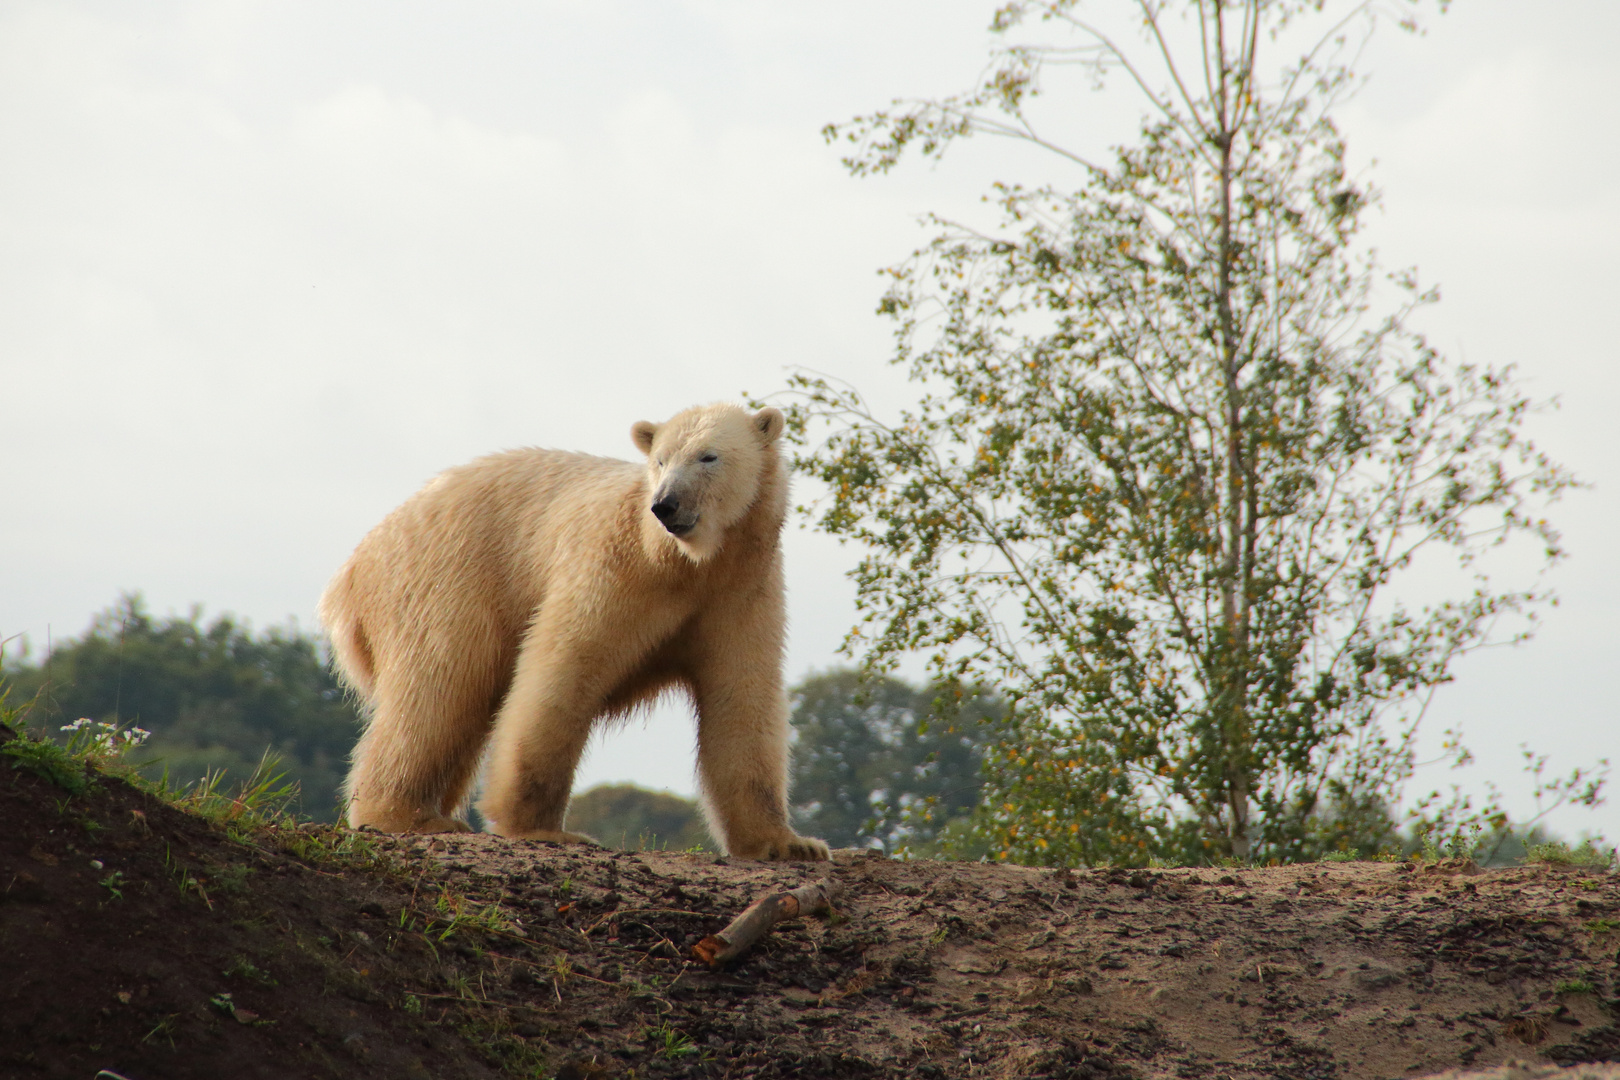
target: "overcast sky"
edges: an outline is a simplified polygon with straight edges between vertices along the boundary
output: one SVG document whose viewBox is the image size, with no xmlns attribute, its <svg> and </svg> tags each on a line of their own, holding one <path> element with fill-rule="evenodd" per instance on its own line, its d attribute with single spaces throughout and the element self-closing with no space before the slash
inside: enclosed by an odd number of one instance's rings
<svg viewBox="0 0 1620 1080">
<path fill-rule="evenodd" d="M 806 364 L 893 396 L 888 325 L 873 315 L 881 269 L 923 242 L 916 218 L 927 209 L 969 214 L 990 178 L 1026 179 L 1030 162 L 982 140 L 937 168 L 915 162 L 880 180 L 847 178 L 818 128 L 891 100 L 963 89 L 983 65 L 993 4 L 936 0 L 551 2 L 0 2 L 0 492 L 0 635 L 73 636 L 123 590 L 140 590 L 159 614 L 191 607 L 310 627 L 323 583 L 367 529 L 438 470 L 496 448 L 540 444 L 631 458 L 629 425 L 699 402 L 779 390 L 787 367 Z M 1461 723 L 1480 762 L 1454 778 L 1478 791 L 1488 778 L 1518 792 L 1517 745 L 1527 740 L 1561 769 L 1618 751 L 1615 483 L 1620 469 L 1610 412 L 1620 395 L 1612 316 L 1620 290 L 1619 5 L 1597 0 L 1531 8 L 1505 0 L 1462 0 L 1421 39 L 1386 31 L 1366 54 L 1372 84 L 1340 115 L 1354 155 L 1386 193 L 1371 235 L 1390 264 L 1415 264 L 1446 298 L 1424 323 L 1448 355 L 1518 368 L 1536 395 L 1562 395 L 1562 410 L 1532 421 L 1537 440 L 1594 486 L 1555 508 L 1571 555 L 1551 579 L 1564 599 L 1534 643 L 1464 661 L 1429 716 L 1432 732 Z M 788 540 L 792 679 L 830 664 L 852 618 L 851 551 L 796 529 Z M 691 725 L 669 708 L 594 749 L 579 784 L 621 779 L 691 792 Z M 1138 106 L 1112 91 L 1077 108 L 1068 137 L 1092 144 L 1126 132 Z M 1620 834 L 1620 810 L 1558 816 L 1559 828 Z"/>
</svg>

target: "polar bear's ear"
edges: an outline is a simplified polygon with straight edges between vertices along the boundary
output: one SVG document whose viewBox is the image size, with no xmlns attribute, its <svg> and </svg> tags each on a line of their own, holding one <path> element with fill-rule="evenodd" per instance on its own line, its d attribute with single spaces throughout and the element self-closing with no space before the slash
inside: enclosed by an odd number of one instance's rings
<svg viewBox="0 0 1620 1080">
<path fill-rule="evenodd" d="M 631 431 L 632 439 L 637 448 L 644 454 L 650 454 L 657 431 L 657 425 L 647 421 L 639 421 L 632 426 Z"/>
<path fill-rule="evenodd" d="M 756 428 L 760 433 L 764 442 L 768 444 L 775 441 L 782 433 L 785 425 L 785 416 L 779 409 L 767 407 L 760 410 L 753 416 L 753 421 Z"/>
</svg>

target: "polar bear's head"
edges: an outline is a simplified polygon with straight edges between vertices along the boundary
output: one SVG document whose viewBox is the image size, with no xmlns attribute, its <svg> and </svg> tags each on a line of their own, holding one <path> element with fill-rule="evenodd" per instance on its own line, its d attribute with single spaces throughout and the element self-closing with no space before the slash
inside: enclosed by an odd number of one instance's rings
<svg viewBox="0 0 1620 1080">
<path fill-rule="evenodd" d="M 766 408 L 752 414 L 736 405 L 720 404 L 688 408 L 662 425 L 641 421 L 632 427 L 633 442 L 648 458 L 648 511 L 688 557 L 700 563 L 719 550 L 726 531 L 741 521 L 755 502 L 765 470 L 776 467 L 774 444 L 784 430 L 784 416 L 778 409 Z"/>
</svg>

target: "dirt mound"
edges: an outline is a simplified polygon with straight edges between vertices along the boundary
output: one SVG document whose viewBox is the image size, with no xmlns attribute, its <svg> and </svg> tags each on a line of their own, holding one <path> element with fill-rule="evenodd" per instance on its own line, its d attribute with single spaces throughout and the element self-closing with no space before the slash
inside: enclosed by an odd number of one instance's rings
<svg viewBox="0 0 1620 1080">
<path fill-rule="evenodd" d="M 406 870 L 346 849 L 332 830 L 288 829 L 233 838 L 224 829 L 114 781 L 97 782 L 77 796 L 0 761 L 0 952 L 7 968 L 0 978 L 0 1078 L 57 1077 L 87 1080 L 103 1068 L 135 1080 L 240 1077 L 496 1077 L 500 1070 L 461 1033 L 400 1009 L 400 987 L 431 982 L 439 965 L 423 935 L 394 937 L 398 912 L 423 903 L 412 899 L 412 880 Z"/>
<path fill-rule="evenodd" d="M 1537 1065 L 1620 1060 L 1613 996 L 1620 934 L 1620 881 L 1606 873 L 1556 866 L 1481 872 L 1470 865 L 1334 864 L 1270 869 L 1058 872 L 964 864 L 900 863 L 843 851 L 834 864 L 770 866 L 689 854 L 616 852 L 466 836 L 393 840 L 314 828 L 227 830 L 108 780 L 77 796 L 0 762 L 0 940 L 9 968 L 0 983 L 0 1077 L 89 1077 L 104 1068 L 134 1080 L 201 1077 L 735 1077 L 1394 1078 L 1515 1063 L 1514 1080 L 1538 1078 Z M 761 894 L 827 878 L 842 894 L 834 916 L 785 922 L 729 970 L 711 971 L 690 961 L 691 948 Z"/>
<path fill-rule="evenodd" d="M 439 860 L 476 895 L 521 914 L 534 937 L 566 951 L 589 979 L 555 1005 L 591 1021 L 570 1049 L 600 1063 L 629 1064 L 638 1033 L 654 1014 L 739 1075 L 864 1075 L 1397 1077 L 1512 1061 L 1568 1063 L 1620 1058 L 1610 1001 L 1620 889 L 1612 875 L 1548 866 L 1481 873 L 1470 864 L 1344 864 L 1237 871 L 1095 871 L 1073 874 L 1008 867 L 894 861 L 842 854 L 835 867 L 770 867 L 688 855 L 525 850 L 490 836 L 409 842 Z M 682 961 L 691 946 L 758 893 L 797 886 L 825 874 L 843 887 L 838 917 L 790 924 L 729 972 L 712 974 Z M 626 979 L 643 989 L 641 1003 L 624 993 Z"/>
</svg>

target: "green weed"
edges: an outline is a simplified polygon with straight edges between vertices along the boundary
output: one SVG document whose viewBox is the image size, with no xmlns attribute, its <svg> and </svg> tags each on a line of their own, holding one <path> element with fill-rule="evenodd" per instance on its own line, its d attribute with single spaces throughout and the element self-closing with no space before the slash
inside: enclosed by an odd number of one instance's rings
<svg viewBox="0 0 1620 1080">
<path fill-rule="evenodd" d="M 221 992 L 210 998 L 209 1003 L 217 1011 L 223 1015 L 235 1020 L 239 1023 L 256 1027 L 267 1027 L 275 1024 L 274 1020 L 259 1018 L 254 1012 L 238 1009 L 230 992 Z"/>
<path fill-rule="evenodd" d="M 14 767 L 30 771 L 76 795 L 86 790 L 92 778 L 91 766 L 105 768 L 117 764 L 128 751 L 138 748 L 151 734 L 140 728 L 82 718 L 60 728 L 68 736 L 65 745 L 28 731 L 26 717 L 32 702 L 20 708 L 9 706 L 9 687 L 0 680 L 0 725 L 15 737 L 0 746 L 0 757 L 10 758 Z"/>
<path fill-rule="evenodd" d="M 245 957 L 238 957 L 222 974 L 229 978 L 241 978 L 267 986 L 273 986 L 278 985 L 277 981 L 265 971 L 254 964 Z"/>
<path fill-rule="evenodd" d="M 232 828 L 237 839 L 244 839 L 236 830 L 291 822 L 288 806 L 298 797 L 298 783 L 286 781 L 284 772 L 279 771 L 280 757 L 267 750 L 254 770 L 233 795 L 222 788 L 228 771 L 222 769 L 210 770 L 197 780 L 182 788 L 172 787 L 166 770 L 158 781 L 136 781 L 169 803 L 216 823 Z"/>
<path fill-rule="evenodd" d="M 508 1016 L 498 1015 L 481 1015 L 457 1026 L 459 1030 L 479 1047 L 491 1063 L 499 1067 L 503 1074 L 521 1080 L 545 1080 L 554 1074 L 550 1068 L 542 1045 L 534 1045 L 514 1035 Z"/>
<path fill-rule="evenodd" d="M 243 864 L 236 864 L 216 870 L 213 875 L 213 881 L 220 892 L 234 894 L 240 894 L 246 891 L 247 880 L 254 872 L 252 868 Z"/>
<path fill-rule="evenodd" d="M 108 874 L 97 883 L 102 887 L 106 888 L 115 900 L 121 900 L 123 896 L 121 887 L 125 882 L 121 872 L 115 870 Z"/>
<path fill-rule="evenodd" d="M 161 1038 L 168 1043 L 172 1050 L 175 1046 L 174 1035 L 178 1027 L 180 1014 L 170 1014 L 160 1019 L 156 1025 L 142 1037 L 142 1043 L 148 1043 Z"/>
<path fill-rule="evenodd" d="M 645 1036 L 653 1045 L 655 1054 L 672 1060 L 699 1053 L 699 1049 L 688 1036 L 666 1021 L 657 1026 L 646 1029 Z"/>
<path fill-rule="evenodd" d="M 283 851 L 305 862 L 340 866 L 347 869 L 375 872 L 387 876 L 399 876 L 406 870 L 395 858 L 383 851 L 367 835 L 328 825 L 307 822 L 299 823 L 285 820 L 275 824 L 270 831 L 272 842 Z"/>
<path fill-rule="evenodd" d="M 1561 841 L 1532 845 L 1525 855 L 1525 862 L 1599 869 L 1609 869 L 1615 867 L 1616 853 L 1612 850 L 1599 849 L 1590 841 L 1584 841 L 1579 847 L 1573 848 Z"/>
<path fill-rule="evenodd" d="M 82 762 L 76 760 L 64 749 L 52 741 L 36 738 L 27 732 L 16 731 L 16 737 L 0 747 L 0 755 L 11 759 L 14 767 L 29 771 L 74 794 L 81 794 L 88 787 L 89 778 Z"/>
<path fill-rule="evenodd" d="M 513 934 L 517 928 L 515 924 L 497 902 L 480 906 L 454 894 L 442 892 L 435 903 L 438 925 L 434 928 L 438 941 L 443 942 L 457 932 L 473 931 L 500 934 Z"/>
<path fill-rule="evenodd" d="M 74 795 L 81 794 L 89 787 L 95 769 L 108 770 L 120 765 L 124 756 L 144 743 L 151 734 L 143 729 L 82 718 L 60 728 L 68 737 L 65 745 L 29 732 L 22 721 L 26 711 L 6 707 L 6 689 L 0 686 L 0 723 L 16 736 L 0 748 L 0 756 L 9 757 L 15 766 L 35 773 Z"/>
<path fill-rule="evenodd" d="M 165 868 L 175 882 L 182 894 L 194 892 L 200 897 L 208 908 L 212 910 L 212 903 L 200 880 L 196 878 L 186 866 L 174 858 L 170 848 L 166 843 L 164 861 Z"/>
<path fill-rule="evenodd" d="M 1596 988 L 1592 982 L 1583 978 L 1577 978 L 1560 982 L 1554 989 L 1555 994 L 1596 994 Z"/>
</svg>

